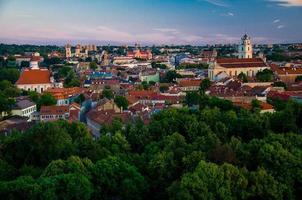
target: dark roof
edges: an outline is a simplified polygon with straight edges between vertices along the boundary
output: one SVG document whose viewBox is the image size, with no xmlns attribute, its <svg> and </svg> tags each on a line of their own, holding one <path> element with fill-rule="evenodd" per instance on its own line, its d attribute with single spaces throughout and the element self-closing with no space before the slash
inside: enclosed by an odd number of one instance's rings
<svg viewBox="0 0 302 200">
<path fill-rule="evenodd" d="M 17 101 L 13 109 L 23 109 L 36 105 L 35 103 L 27 99 L 23 99 L 21 100 L 17 100 Z"/>
</svg>

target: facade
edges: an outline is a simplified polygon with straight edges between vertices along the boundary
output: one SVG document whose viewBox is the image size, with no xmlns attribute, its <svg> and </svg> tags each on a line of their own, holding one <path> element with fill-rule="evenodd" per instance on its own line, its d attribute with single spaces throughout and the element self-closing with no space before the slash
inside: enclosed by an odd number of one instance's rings
<svg viewBox="0 0 302 200">
<path fill-rule="evenodd" d="M 32 113 L 36 112 L 36 104 L 33 102 L 27 99 L 17 99 L 15 106 L 12 109 L 12 115 L 16 115 L 29 118 L 29 122 L 31 119 L 31 117 Z"/>
<path fill-rule="evenodd" d="M 40 121 L 55 121 L 61 119 L 68 119 L 69 117 L 69 107 L 67 106 L 42 106 L 40 110 Z"/>
<path fill-rule="evenodd" d="M 227 75 L 231 77 L 233 76 L 237 77 L 240 73 L 244 73 L 245 74 L 249 77 L 254 77 L 260 71 L 270 68 L 264 60 L 260 58 L 244 58 L 240 59 L 234 58 L 224 58 L 220 59 L 217 59 L 216 62 L 212 63 L 209 68 L 208 71 L 208 75 L 211 81 L 217 81 L 217 76 L 222 73 L 226 73 Z"/>
<path fill-rule="evenodd" d="M 22 89 L 28 91 L 37 91 L 35 92 L 41 93 L 49 88 L 53 87 L 53 83 L 50 71 L 47 69 L 39 69 L 37 61 L 32 61 L 30 64 L 30 69 L 24 69 L 21 73 L 19 78 L 16 83 L 16 86 L 20 89 Z"/>
<path fill-rule="evenodd" d="M 198 91 L 200 87 L 200 85 L 202 81 L 199 79 L 183 79 L 185 80 L 180 80 L 179 82 L 179 86 L 181 90 L 181 91 L 186 92 L 194 91 Z"/>
<path fill-rule="evenodd" d="M 121 110 L 112 99 L 110 100 L 106 98 L 103 98 L 97 105 L 96 110 L 101 111 L 106 111 L 113 110 L 117 113 L 122 111 Z"/>
<path fill-rule="evenodd" d="M 160 78 L 159 73 L 158 71 L 146 71 L 144 72 L 140 72 L 139 75 L 139 79 L 142 81 L 146 81 L 148 83 L 151 81 L 155 82 L 159 82 Z"/>
<path fill-rule="evenodd" d="M 246 34 L 241 38 L 241 42 L 238 48 L 238 57 L 241 58 L 252 58 L 253 56 L 253 48 L 250 37 Z"/>
<path fill-rule="evenodd" d="M 148 49 L 145 51 L 141 51 L 138 46 L 137 44 L 136 47 L 134 51 L 128 51 L 127 53 L 127 57 L 134 58 L 136 58 L 148 60 L 152 59 L 152 54 L 150 50 Z"/>
<path fill-rule="evenodd" d="M 278 65 L 272 64 L 271 63 L 271 68 L 276 76 L 283 82 L 286 83 L 294 83 L 297 77 L 298 76 L 302 76 L 302 68 L 294 67 L 279 67 Z"/>
</svg>

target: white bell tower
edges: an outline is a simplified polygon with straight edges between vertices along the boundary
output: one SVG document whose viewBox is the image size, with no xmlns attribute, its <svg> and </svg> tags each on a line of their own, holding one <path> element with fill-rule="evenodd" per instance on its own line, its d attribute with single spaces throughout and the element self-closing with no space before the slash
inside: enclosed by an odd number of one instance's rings
<svg viewBox="0 0 302 200">
<path fill-rule="evenodd" d="M 246 34 L 241 38 L 241 42 L 238 49 L 238 57 L 241 58 L 252 58 L 253 56 L 253 48 L 250 37 Z"/>
</svg>

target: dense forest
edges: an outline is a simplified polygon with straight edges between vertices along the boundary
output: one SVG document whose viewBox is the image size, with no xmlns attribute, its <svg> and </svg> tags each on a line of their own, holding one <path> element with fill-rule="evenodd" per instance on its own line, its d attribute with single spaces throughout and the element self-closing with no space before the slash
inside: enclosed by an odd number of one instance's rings
<svg viewBox="0 0 302 200">
<path fill-rule="evenodd" d="M 145 126 L 141 121 L 124 125 L 117 119 L 109 126 L 105 126 L 101 129 L 102 135 L 97 141 L 93 139 L 84 124 L 61 121 L 49 123 L 40 123 L 23 133 L 15 132 L 10 136 L 1 138 L 0 143 L 0 199 L 159 199 L 292 199 L 299 199 L 302 195 L 302 110 L 301 105 L 291 102 L 274 101 L 278 110 L 274 113 L 262 114 L 255 108 L 250 111 L 234 107 L 231 102 L 204 96 L 199 99 L 200 106 L 198 110 L 182 109 L 169 109 L 154 115 L 150 123 Z"/>
</svg>

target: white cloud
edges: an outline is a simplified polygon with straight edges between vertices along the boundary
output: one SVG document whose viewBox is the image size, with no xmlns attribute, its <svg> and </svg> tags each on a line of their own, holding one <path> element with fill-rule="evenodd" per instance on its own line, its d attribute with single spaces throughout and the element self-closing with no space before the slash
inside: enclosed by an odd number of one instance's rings
<svg viewBox="0 0 302 200">
<path fill-rule="evenodd" d="M 272 22 L 275 23 L 279 23 L 280 21 L 280 19 L 276 19 Z"/>
<path fill-rule="evenodd" d="M 302 6 L 302 0 L 270 0 L 268 1 L 275 2 L 280 6 L 287 7 Z"/>
<path fill-rule="evenodd" d="M 277 29 L 281 29 L 285 27 L 284 25 L 281 25 L 277 26 Z"/>
<path fill-rule="evenodd" d="M 228 7 L 230 6 L 221 0 L 198 0 L 201 1 L 205 1 L 216 6 L 223 7 Z"/>
<path fill-rule="evenodd" d="M 235 14 L 231 12 L 226 12 L 228 13 L 224 13 L 220 14 L 220 16 L 229 17 L 234 17 L 235 15 Z"/>
<path fill-rule="evenodd" d="M 176 34 L 180 33 L 177 29 L 171 28 L 154 28 L 151 30 L 165 33 L 171 33 Z"/>
</svg>

